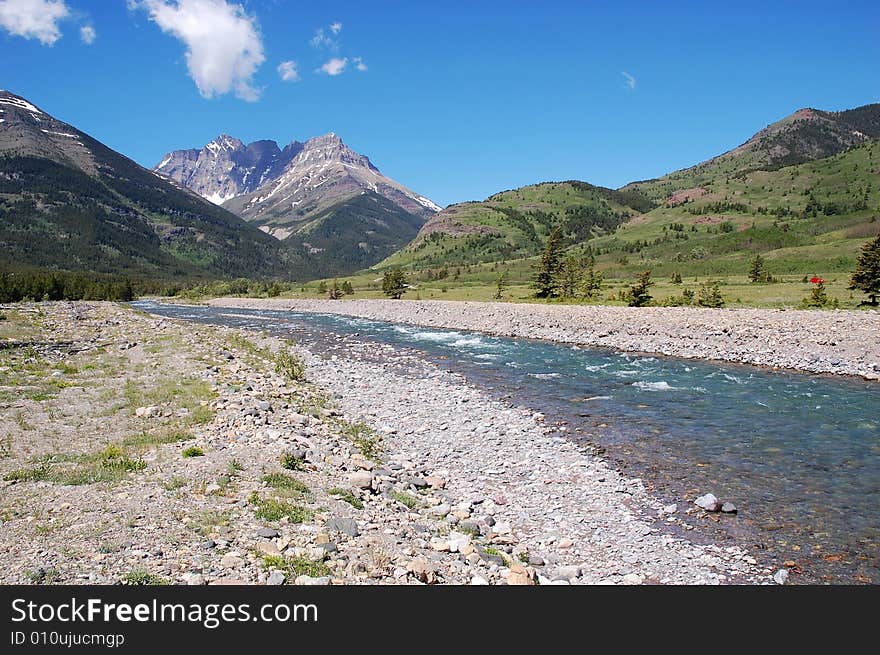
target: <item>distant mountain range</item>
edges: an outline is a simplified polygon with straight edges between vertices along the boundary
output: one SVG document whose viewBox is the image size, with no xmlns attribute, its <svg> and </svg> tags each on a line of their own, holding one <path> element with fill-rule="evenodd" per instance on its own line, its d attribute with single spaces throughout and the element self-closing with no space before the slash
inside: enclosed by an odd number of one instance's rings
<svg viewBox="0 0 880 655">
<path fill-rule="evenodd" d="M 174 151 L 165 156 L 154 170 L 231 211 L 292 248 L 307 253 L 322 270 L 334 272 L 351 272 L 351 266 L 370 266 L 411 241 L 426 220 L 441 208 L 431 201 L 382 174 L 366 157 L 348 148 L 337 135 L 332 133 L 301 142 L 293 141 L 282 149 L 273 141 L 259 141 L 246 145 L 238 139 L 223 134 L 200 149 Z"/>
<path fill-rule="evenodd" d="M 157 277 L 250 275 L 255 276 L 286 275 L 289 270 L 304 271 L 308 263 L 299 253 L 286 252 L 277 241 L 235 215 L 152 173 L 72 126 L 53 117 L 24 98 L 5 91 L 0 92 L 0 265 L 7 268 L 40 267 L 101 272 L 125 272 Z"/>
<path fill-rule="evenodd" d="M 23 97 L 0 90 L 0 268 L 39 267 L 143 274 L 155 277 L 279 277 L 306 280 L 398 265 L 419 268 L 525 260 L 540 252 L 553 226 L 562 226 L 568 245 L 578 253 L 592 253 L 610 274 L 628 275 L 638 268 L 682 268 L 707 274 L 741 270 L 741 260 L 761 251 L 781 270 L 799 270 L 813 261 L 815 270 L 845 270 L 852 262 L 860 242 L 880 229 L 880 103 L 837 113 L 805 108 L 763 129 L 739 147 L 690 168 L 613 190 L 578 181 L 548 182 L 497 193 L 483 201 L 457 204 L 444 209 L 382 174 L 368 158 L 351 150 L 333 133 L 281 147 L 273 141 L 242 142 L 224 134 L 202 148 L 170 152 L 151 172 L 72 126 L 53 117 Z"/>
</svg>

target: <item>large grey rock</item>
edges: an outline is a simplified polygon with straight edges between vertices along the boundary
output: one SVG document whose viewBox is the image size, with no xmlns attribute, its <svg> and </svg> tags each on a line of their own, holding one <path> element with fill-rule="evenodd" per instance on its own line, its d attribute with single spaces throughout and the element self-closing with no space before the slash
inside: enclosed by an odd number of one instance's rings
<svg viewBox="0 0 880 655">
<path fill-rule="evenodd" d="M 369 489 L 372 487 L 373 475 L 370 471 L 363 470 L 359 470 L 349 475 L 348 479 L 350 484 L 355 487 L 361 489 Z"/>
<path fill-rule="evenodd" d="M 285 582 L 286 578 L 284 574 L 276 570 L 271 573 L 268 577 L 266 583 L 268 585 L 274 586 L 281 585 Z"/>
<path fill-rule="evenodd" d="M 703 509 L 710 512 L 716 512 L 720 510 L 723 504 L 711 493 L 708 493 L 695 499 L 694 503 Z"/>
<path fill-rule="evenodd" d="M 356 520 L 348 517 L 333 517 L 328 520 L 326 525 L 327 529 L 331 532 L 346 534 L 350 537 L 356 537 L 360 534 Z"/>
</svg>

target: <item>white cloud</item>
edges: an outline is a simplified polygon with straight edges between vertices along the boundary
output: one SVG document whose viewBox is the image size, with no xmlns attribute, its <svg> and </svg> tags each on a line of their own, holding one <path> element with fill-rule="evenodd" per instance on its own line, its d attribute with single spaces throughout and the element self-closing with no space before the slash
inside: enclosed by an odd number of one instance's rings
<svg viewBox="0 0 880 655">
<path fill-rule="evenodd" d="M 363 61 L 361 57 L 356 57 L 351 61 L 355 66 L 357 70 L 363 72 L 369 69 Z"/>
<path fill-rule="evenodd" d="M 329 27 L 329 28 L 334 35 L 338 35 L 341 31 L 343 26 L 342 23 L 337 21 L 337 22 L 332 23 Z"/>
<path fill-rule="evenodd" d="M 252 77 L 265 59 L 262 40 L 255 17 L 248 15 L 242 6 L 222 0 L 144 0 L 142 5 L 148 12 L 150 17 L 162 30 L 183 42 L 187 47 L 186 58 L 188 69 L 202 96 L 208 98 L 234 91 L 236 96 L 248 101 L 259 99 L 259 91 L 252 86 Z"/>
<path fill-rule="evenodd" d="M 70 15 L 70 11 L 63 0 L 0 0 L 0 27 L 15 36 L 39 40 L 42 44 L 51 46 L 62 36 L 58 23 Z"/>
<path fill-rule="evenodd" d="M 339 41 L 326 34 L 324 28 L 318 28 L 310 41 L 310 45 L 314 48 L 319 49 L 327 49 L 335 52 L 339 50 Z M 337 31 L 333 31 L 334 35 L 339 33 Z M 333 30 L 333 26 L 330 27 L 331 31 Z M 341 24 L 339 24 L 341 30 Z"/>
<path fill-rule="evenodd" d="M 93 44 L 96 39 L 97 34 L 95 28 L 91 25 L 85 25 L 80 28 L 80 37 L 83 43 L 89 45 Z"/>
<path fill-rule="evenodd" d="M 321 72 L 331 76 L 336 76 L 343 73 L 348 63 L 348 58 L 332 58 L 325 63 L 315 72 Z"/>
<path fill-rule="evenodd" d="M 635 90 L 637 82 L 635 77 L 629 73 L 623 70 L 622 74 L 625 80 L 625 84 L 628 89 Z"/>
<path fill-rule="evenodd" d="M 294 61 L 282 61 L 277 68 L 279 75 L 283 81 L 296 82 L 300 80 L 300 76 L 297 63 Z"/>
</svg>

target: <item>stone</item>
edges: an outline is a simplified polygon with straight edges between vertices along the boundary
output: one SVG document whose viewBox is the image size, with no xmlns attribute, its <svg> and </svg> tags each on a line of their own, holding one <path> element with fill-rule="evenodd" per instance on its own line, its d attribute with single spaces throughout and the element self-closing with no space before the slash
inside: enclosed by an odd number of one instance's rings
<svg viewBox="0 0 880 655">
<path fill-rule="evenodd" d="M 260 401 L 257 406 L 259 410 L 264 411 L 271 411 L 272 407 L 270 403 L 266 401 Z"/>
<path fill-rule="evenodd" d="M 443 503 L 430 508 L 429 511 L 430 514 L 440 517 L 445 517 L 451 510 L 450 505 Z"/>
<path fill-rule="evenodd" d="M 459 552 L 470 544 L 471 539 L 470 535 L 454 531 L 448 535 L 448 544 L 450 552 Z"/>
<path fill-rule="evenodd" d="M 628 573 L 622 577 L 621 583 L 627 585 L 641 585 L 645 579 L 643 577 L 635 573 Z"/>
<path fill-rule="evenodd" d="M 261 553 L 265 555 L 271 556 L 275 556 L 280 555 L 280 550 L 273 541 L 266 539 L 260 539 L 256 545 L 256 549 Z"/>
<path fill-rule="evenodd" d="M 672 504 L 665 506 L 662 511 L 662 513 L 669 515 L 677 512 L 678 508 L 677 504 Z"/>
<path fill-rule="evenodd" d="M 720 510 L 722 505 L 720 501 L 711 493 L 708 493 L 695 499 L 694 503 L 703 509 L 710 512 L 716 512 Z"/>
<path fill-rule="evenodd" d="M 286 579 L 285 575 L 281 572 L 276 570 L 276 571 L 271 572 L 266 581 L 266 585 L 275 586 L 282 585 Z"/>
<path fill-rule="evenodd" d="M 190 586 L 198 586 L 205 585 L 206 581 L 203 575 L 196 573 L 185 573 L 182 577 L 185 583 Z"/>
<path fill-rule="evenodd" d="M 558 549 L 569 549 L 574 545 L 574 541 L 568 537 L 561 539 L 558 543 Z"/>
<path fill-rule="evenodd" d="M 445 488 L 447 481 L 443 478 L 439 476 L 426 476 L 425 481 L 429 486 L 435 489 L 441 489 Z"/>
<path fill-rule="evenodd" d="M 445 539 L 435 537 L 430 540 L 429 544 L 432 550 L 439 552 L 449 552 L 449 542 Z"/>
<path fill-rule="evenodd" d="M 420 489 L 428 486 L 428 482 L 424 478 L 417 476 L 409 476 L 403 480 L 404 484 Z"/>
<path fill-rule="evenodd" d="M 475 522 L 471 521 L 461 521 L 458 525 L 459 530 L 462 532 L 477 536 L 481 535 L 481 528 L 479 524 Z"/>
<path fill-rule="evenodd" d="M 373 480 L 373 475 L 370 471 L 364 470 L 358 470 L 348 476 L 349 483 L 353 486 L 359 489 L 371 489 Z"/>
<path fill-rule="evenodd" d="M 736 514 L 738 511 L 736 506 L 732 503 L 728 502 L 724 502 L 720 508 L 721 512 L 725 513 Z"/>
<path fill-rule="evenodd" d="M 562 566 L 555 569 L 550 577 L 554 580 L 564 579 L 565 580 L 571 580 L 580 577 L 581 573 L 581 569 L 580 566 L 574 565 L 569 565 L 567 566 Z"/>
<path fill-rule="evenodd" d="M 423 557 L 417 557 L 410 562 L 406 567 L 406 571 L 418 580 L 426 584 L 433 584 L 437 582 L 436 570 L 433 564 Z"/>
<path fill-rule="evenodd" d="M 257 536 L 268 539 L 279 537 L 280 535 L 279 531 L 271 528 L 263 527 L 256 531 Z"/>
<path fill-rule="evenodd" d="M 526 586 L 535 584 L 535 579 L 532 572 L 520 563 L 518 562 L 512 562 L 505 576 L 506 581 L 508 585 Z"/>
<path fill-rule="evenodd" d="M 302 575 L 295 578 L 294 584 L 300 586 L 329 586 L 331 582 L 330 576 L 317 577 L 313 577 L 306 575 Z"/>
<path fill-rule="evenodd" d="M 236 553 L 230 553 L 225 555 L 221 558 L 220 565 L 225 568 L 235 568 L 239 567 L 243 564 L 243 560 L 241 556 Z"/>
<path fill-rule="evenodd" d="M 483 576 L 476 575 L 471 578 L 470 585 L 475 586 L 485 586 L 490 584 Z"/>
<path fill-rule="evenodd" d="M 780 585 L 784 585 L 787 581 L 789 577 L 789 571 L 785 569 L 779 569 L 773 576 L 773 580 Z"/>
<path fill-rule="evenodd" d="M 360 533 L 356 520 L 349 517 L 335 517 L 328 519 L 326 526 L 328 531 L 344 534 L 350 537 L 357 537 Z"/>
</svg>

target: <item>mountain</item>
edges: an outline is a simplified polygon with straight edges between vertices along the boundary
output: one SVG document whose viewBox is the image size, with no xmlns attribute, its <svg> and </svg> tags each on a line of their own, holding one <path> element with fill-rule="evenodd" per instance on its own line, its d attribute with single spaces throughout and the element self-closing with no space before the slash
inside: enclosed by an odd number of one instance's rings
<svg viewBox="0 0 880 655">
<path fill-rule="evenodd" d="M 303 149 L 303 144 L 294 141 L 282 150 L 274 141 L 264 140 L 245 145 L 239 140 L 227 135 L 221 135 L 201 149 L 180 150 L 167 154 L 153 170 L 170 178 L 216 204 L 221 204 L 227 200 L 256 190 L 264 181 L 277 179 L 295 156 Z"/>
<path fill-rule="evenodd" d="M 154 170 L 231 211 L 281 241 L 291 251 L 309 254 L 317 268 L 337 274 L 351 272 L 350 264 L 372 265 L 413 239 L 424 222 L 440 210 L 439 206 L 382 174 L 366 157 L 348 148 L 337 135 L 331 133 L 299 143 L 295 141 L 282 149 L 273 141 L 260 141 L 246 145 L 237 139 L 223 135 L 198 150 L 178 150 L 166 155 Z"/>
<path fill-rule="evenodd" d="M 27 266 L 114 273 L 134 273 L 160 277 L 185 276 L 250 276 L 291 275 L 293 271 L 301 272 L 309 265 L 306 257 L 280 249 L 277 241 L 231 213 L 145 169 L 76 128 L 57 119 L 20 96 L 0 90 L 0 265 L 8 268 Z"/>
<path fill-rule="evenodd" d="M 756 170 L 772 171 L 783 167 L 826 158 L 880 137 L 880 104 L 871 104 L 845 111 L 831 112 L 808 108 L 801 109 L 761 130 L 740 146 L 692 167 L 674 172 L 657 179 L 630 183 L 623 188 L 637 190 L 657 202 L 677 201 L 676 194 L 694 195 L 702 193 L 700 187 L 708 181 L 724 177 L 741 176 Z"/>
<path fill-rule="evenodd" d="M 637 191 L 620 192 L 577 181 L 541 183 L 498 193 L 481 202 L 469 202 L 452 205 L 430 218 L 410 244 L 381 263 L 381 267 L 406 265 L 415 267 L 457 265 L 530 257 L 540 251 L 553 227 L 561 224 L 569 242 L 577 242 L 614 231 L 620 223 L 655 206 Z"/>
</svg>

